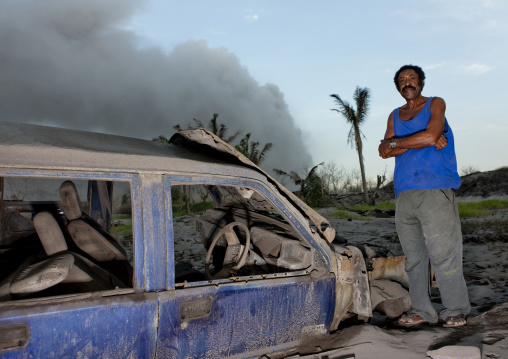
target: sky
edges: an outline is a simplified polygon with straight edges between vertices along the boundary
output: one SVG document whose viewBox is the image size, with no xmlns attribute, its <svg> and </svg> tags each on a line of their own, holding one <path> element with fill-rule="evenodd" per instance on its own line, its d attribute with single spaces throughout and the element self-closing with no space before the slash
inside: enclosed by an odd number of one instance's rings
<svg viewBox="0 0 508 359">
<path fill-rule="evenodd" d="M 39 123 L 147 138 L 171 134 L 172 126 L 179 122 L 183 127 L 195 117 L 205 123 L 217 112 L 220 121 L 232 129 L 242 129 L 261 143 L 272 142 L 274 146 L 262 167 L 302 172 L 304 167 L 324 162 L 333 162 L 349 170 L 359 168 L 357 153 L 346 143 L 350 125 L 331 108 L 337 108 L 329 94 L 337 94 L 350 103 L 356 86 L 369 87 L 371 95 L 369 115 L 362 128 L 364 135 L 364 154 L 367 177 L 393 172 L 394 160 L 378 158 L 377 147 L 384 134 L 388 116 L 393 109 L 405 103 L 393 84 L 394 72 L 404 64 L 420 65 L 427 75 L 423 95 L 443 97 L 447 104 L 446 116 L 454 133 L 459 172 L 469 166 L 484 171 L 506 166 L 508 123 L 504 103 L 508 73 L 508 3 L 503 0 L 349 1 L 314 0 L 218 1 L 121 0 L 77 2 L 58 0 L 0 0 L 0 25 L 0 82 L 8 85 L 0 87 L 0 120 Z"/>
<path fill-rule="evenodd" d="M 384 1 L 272 1 L 232 1 L 151 1 L 133 21 L 132 28 L 149 41 L 169 51 L 180 42 L 190 39 L 205 39 L 210 47 L 224 47 L 236 55 L 257 82 L 276 84 L 283 93 L 291 114 L 304 135 L 304 142 L 315 163 L 333 161 L 348 168 L 359 167 L 356 151 L 346 144 L 349 126 L 339 114 L 329 110 L 336 107 L 329 95 L 336 94 L 353 103 L 352 95 L 357 86 L 371 89 L 370 114 L 362 129 L 366 137 L 364 154 L 368 176 L 374 177 L 387 167 L 392 172 L 393 159 L 383 160 L 377 156 L 377 146 L 384 133 L 389 112 L 405 103 L 393 85 L 393 75 L 403 64 L 415 64 L 423 67 L 427 78 L 423 95 L 443 97 L 447 103 L 446 116 L 455 134 L 458 168 L 472 166 L 480 170 L 489 170 L 506 165 L 508 122 L 503 99 L 508 93 L 505 86 L 508 79 L 508 3 L 502 0 Z"/>
</svg>

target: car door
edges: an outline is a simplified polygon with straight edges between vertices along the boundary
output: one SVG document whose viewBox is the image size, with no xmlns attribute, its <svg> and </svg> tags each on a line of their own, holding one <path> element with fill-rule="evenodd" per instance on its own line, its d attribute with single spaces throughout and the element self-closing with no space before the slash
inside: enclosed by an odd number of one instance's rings
<svg viewBox="0 0 508 359">
<path fill-rule="evenodd" d="M 49 298 L 0 306 L 0 355 L 4 358 L 75 358 L 80 357 L 97 358 L 153 357 L 155 350 L 157 299 L 155 293 L 134 293 L 131 288 L 128 292 L 120 290 L 100 293 L 92 293 L 54 298 Z"/>
<path fill-rule="evenodd" d="M 326 333 L 332 320 L 335 294 L 334 276 L 328 271 L 322 271 L 316 276 L 306 269 L 300 269 L 212 280 L 206 279 L 194 280 L 175 282 L 174 277 L 170 284 L 170 290 L 159 293 L 160 311 L 157 357 L 164 358 L 195 357 L 254 357 L 295 347 L 307 337 Z M 288 222 L 294 231 L 298 224 L 289 222 L 298 220 L 287 211 L 279 208 L 284 206 L 274 195 L 258 184 L 250 182 L 235 181 L 225 181 L 228 185 L 256 191 L 267 199 L 289 218 Z M 178 246 L 175 236 L 180 220 L 175 211 L 168 207 L 168 226 L 174 230 L 170 233 L 173 250 Z M 180 256 L 176 253 L 168 253 L 168 271 L 174 271 Z M 181 183 L 182 178 L 172 186 L 174 196 Z M 188 237 L 182 239 L 191 242 L 196 240 Z M 214 182 L 224 184 L 224 180 L 218 179 Z M 178 201 L 173 197 L 173 206 Z M 196 258 L 192 252 L 190 258 Z M 193 195 L 187 191 L 187 196 Z M 195 219 L 191 216 L 191 223 Z"/>
<path fill-rule="evenodd" d="M 130 251 L 134 259 L 130 283 L 126 287 L 92 291 L 82 291 L 72 292 L 73 288 L 80 288 L 79 280 L 68 284 L 70 291 L 61 292 L 59 284 L 44 291 L 20 295 L 8 293 L 13 281 L 12 275 L 8 274 L 0 284 L 2 296 L 0 303 L 0 357 L 5 358 L 121 358 L 131 357 L 144 358 L 154 357 L 156 344 L 158 309 L 157 293 L 145 291 L 144 266 L 142 259 L 145 252 L 144 246 L 141 204 L 141 186 L 138 176 L 114 176 L 101 178 L 111 183 L 128 185 L 124 198 L 129 198 L 132 215 L 129 220 L 122 218 L 123 223 L 132 223 L 132 235 L 121 236 L 120 227 L 116 227 L 122 241 L 132 238 Z M 87 188 L 88 179 L 97 179 L 99 175 L 92 173 L 55 173 L 48 171 L 41 173 L 35 173 L 33 178 L 25 171 L 19 176 L 12 170 L 6 178 L 13 189 L 18 181 L 23 191 L 23 201 L 7 199 L 1 204 L 4 210 L 14 207 L 7 218 L 18 218 L 17 222 L 10 221 L 20 227 L 18 223 L 26 223 L 26 240 L 39 239 L 32 234 L 34 227 L 29 228 L 34 212 L 46 211 L 58 215 L 59 211 L 51 212 L 52 207 L 60 208 L 57 199 L 52 198 L 59 188 L 52 186 L 55 181 L 58 186 L 65 181 L 72 181 L 78 187 Z M 12 254 L 2 252 L 1 260 L 6 264 L 10 264 L 12 257 L 17 257 L 16 252 L 30 252 L 35 242 L 17 249 L 15 245 L 22 240 L 15 240 L 9 250 Z M 91 263 L 94 259 L 69 240 L 65 253 L 73 253 L 85 263 Z M 101 262 L 95 262 L 92 272 L 100 270 Z M 16 226 L 7 224 L 3 235 Z M 51 197 L 35 198 L 30 195 L 41 197 L 41 193 L 49 193 Z M 43 184 L 41 188 L 34 190 L 35 184 Z"/>
</svg>

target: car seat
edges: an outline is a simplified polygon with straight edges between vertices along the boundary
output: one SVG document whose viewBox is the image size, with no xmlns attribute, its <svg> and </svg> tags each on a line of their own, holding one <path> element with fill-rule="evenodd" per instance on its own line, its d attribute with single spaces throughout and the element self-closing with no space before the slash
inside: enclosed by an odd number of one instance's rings
<svg viewBox="0 0 508 359">
<path fill-rule="evenodd" d="M 63 234 L 56 220 L 50 212 L 40 212 L 34 216 L 33 223 L 48 258 L 31 264 L 29 258 L 26 263 L 10 276 L 10 294 L 24 296 L 45 290 L 58 284 L 70 284 L 71 292 L 82 292 L 112 289 L 126 285 L 107 271 L 81 255 L 69 251 Z M 69 290 L 64 290 L 65 294 L 69 294 Z"/>
<path fill-rule="evenodd" d="M 132 267 L 127 259 L 127 253 L 121 244 L 109 233 L 93 219 L 87 215 L 82 211 L 78 191 L 72 181 L 65 181 L 60 187 L 60 198 L 63 211 L 68 220 L 67 229 L 74 243 L 85 253 L 93 259 L 98 262 L 98 264 L 107 269 L 127 284 L 132 281 Z"/>
</svg>

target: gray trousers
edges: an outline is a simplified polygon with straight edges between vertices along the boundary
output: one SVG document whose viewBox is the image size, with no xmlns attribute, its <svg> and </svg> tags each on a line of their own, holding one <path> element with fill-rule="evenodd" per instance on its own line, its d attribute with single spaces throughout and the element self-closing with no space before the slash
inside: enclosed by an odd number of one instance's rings
<svg viewBox="0 0 508 359">
<path fill-rule="evenodd" d="M 460 314 L 467 315 L 471 309 L 466 285 L 462 268 L 462 235 L 456 199 L 452 189 L 436 190 L 413 190 L 401 192 L 396 200 L 396 213 L 395 218 L 396 228 L 406 259 L 405 268 L 409 278 L 409 289 L 411 301 L 411 308 L 409 312 L 418 314 L 430 323 L 438 322 L 438 316 L 432 304 L 430 297 L 430 264 L 434 270 L 444 308 L 439 315 L 442 319 Z"/>
</svg>

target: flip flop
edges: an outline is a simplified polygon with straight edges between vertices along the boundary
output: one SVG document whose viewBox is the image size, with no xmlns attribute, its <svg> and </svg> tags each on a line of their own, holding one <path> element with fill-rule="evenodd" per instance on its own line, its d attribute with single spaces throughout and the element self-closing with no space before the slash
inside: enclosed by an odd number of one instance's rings
<svg viewBox="0 0 508 359">
<path fill-rule="evenodd" d="M 399 318 L 398 323 L 400 325 L 406 327 L 413 327 L 420 326 L 420 325 L 428 323 L 428 322 L 416 313 L 406 313 Z"/>
<path fill-rule="evenodd" d="M 466 325 L 467 322 L 465 316 L 462 314 L 460 314 L 456 316 L 451 316 L 447 317 L 444 324 L 443 323 L 443 327 L 447 328 L 458 327 Z"/>
</svg>

